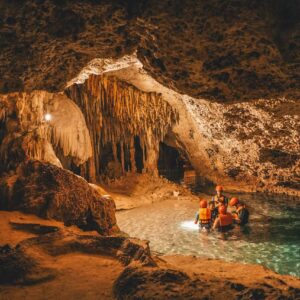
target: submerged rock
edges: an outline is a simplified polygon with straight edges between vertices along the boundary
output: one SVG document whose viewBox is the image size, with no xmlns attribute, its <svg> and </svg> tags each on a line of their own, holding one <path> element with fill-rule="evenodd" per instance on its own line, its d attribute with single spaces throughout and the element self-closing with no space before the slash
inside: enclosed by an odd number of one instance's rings
<svg viewBox="0 0 300 300">
<path fill-rule="evenodd" d="M 32 213 L 44 218 L 52 218 L 64 222 L 66 226 L 75 225 L 85 230 L 97 230 L 100 234 L 107 235 L 118 231 L 115 215 L 115 204 L 113 200 L 108 198 L 103 197 L 82 178 L 76 175 L 71 172 L 52 165 L 32 160 L 20 164 L 16 175 L 4 177 L 1 181 L 0 186 L 0 194 L 1 196 L 0 209 L 9 210 L 19 210 L 28 213 Z"/>
</svg>

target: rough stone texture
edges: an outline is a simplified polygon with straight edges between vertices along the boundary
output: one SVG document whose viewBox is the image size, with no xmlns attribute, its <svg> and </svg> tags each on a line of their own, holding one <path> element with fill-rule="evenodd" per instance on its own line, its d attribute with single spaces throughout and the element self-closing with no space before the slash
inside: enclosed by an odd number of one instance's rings
<svg viewBox="0 0 300 300">
<path fill-rule="evenodd" d="M 188 158 L 199 176 L 217 184 L 222 183 L 226 188 L 242 190 L 247 192 L 266 191 L 299 196 L 300 153 L 299 101 L 285 98 L 253 100 L 249 102 L 225 104 L 211 102 L 204 99 L 196 99 L 176 92 L 161 85 L 145 72 L 136 56 L 128 56 L 118 60 L 98 60 L 82 71 L 79 77 L 75 78 L 72 99 L 82 107 L 85 117 L 79 112 L 84 129 L 70 121 L 68 127 L 60 125 L 69 121 L 62 113 L 56 115 L 57 121 L 47 125 L 42 120 L 44 111 L 51 107 L 68 107 L 70 99 L 63 95 L 40 92 L 3 95 L 0 119 L 4 120 L 0 138 L 3 142 L 0 148 L 1 168 L 12 169 L 27 156 L 58 164 L 65 158 L 72 162 L 84 162 L 91 154 L 91 148 L 84 141 L 90 142 L 90 135 L 94 143 L 93 158 L 79 170 L 89 180 L 102 171 L 98 168 L 106 163 L 99 154 L 99 147 L 110 143 L 114 146 L 107 154 L 117 160 L 117 137 L 126 134 L 129 140 L 131 172 L 135 172 L 135 148 L 132 142 L 136 133 L 143 137 L 148 136 L 142 144 L 147 144 L 147 157 L 151 164 L 146 164 L 145 154 L 143 160 L 145 169 L 155 170 L 157 166 L 156 161 L 158 154 L 157 143 L 161 140 L 172 146 L 180 149 Z M 115 119 L 111 120 L 111 113 L 106 117 L 101 136 L 99 126 L 103 112 L 94 113 L 101 107 L 94 108 L 96 98 L 100 104 L 103 99 L 103 90 L 98 86 L 103 78 L 114 78 L 114 82 L 125 81 L 131 85 L 120 83 L 120 86 L 130 87 L 134 86 L 146 93 L 155 91 L 159 94 L 163 112 L 169 107 L 178 113 L 177 122 L 169 122 L 167 113 L 166 122 L 167 126 L 162 122 L 158 124 L 153 116 L 146 118 L 148 109 L 144 108 L 143 127 L 140 123 L 140 112 L 128 128 L 128 121 L 122 117 L 134 103 L 130 97 L 115 97 L 116 92 L 110 91 L 112 102 L 117 103 L 111 109 L 117 109 Z M 49 105 L 47 101 L 40 113 L 33 113 L 30 109 L 41 110 L 40 105 L 35 105 L 40 97 L 47 99 L 58 99 L 62 105 Z M 153 130 L 160 134 L 155 143 L 149 141 L 148 124 L 155 125 Z M 87 78 L 91 71 L 101 75 L 105 72 L 105 76 L 90 76 L 83 86 L 75 83 Z M 42 133 L 49 133 L 49 129 L 56 133 L 45 139 Z M 119 162 L 124 164 L 124 155 L 120 155 Z M 131 127 L 137 129 L 131 133 Z M 68 168 L 73 170 L 69 165 L 63 164 Z M 85 97 L 78 97 L 81 92 Z M 85 127 L 87 122 L 90 132 Z M 125 93 L 130 91 L 119 89 Z M 28 99 L 27 105 L 22 104 Z M 109 83 L 104 81 L 104 86 Z M 37 114 L 39 119 L 35 120 Z"/>
<path fill-rule="evenodd" d="M 53 91 L 61 91 L 67 81 L 71 79 L 91 60 L 97 57 L 120 57 L 136 50 L 147 71 L 160 82 L 195 97 L 224 101 L 282 96 L 287 93 L 294 97 L 299 89 L 299 0 L 272 0 L 264 1 L 256 0 L 228 1 L 214 0 L 208 1 L 160 1 L 152 0 L 134 1 L 130 0 L 122 1 L 66 1 L 37 0 L 33 1 L 13 1 L 3 0 L 0 4 L 0 73 L 1 81 L 0 92 L 41 89 Z"/>
<path fill-rule="evenodd" d="M 222 184 L 227 189 L 235 189 L 249 192 L 266 191 L 292 195 L 300 195 L 299 186 L 300 162 L 299 157 L 300 147 L 300 131 L 299 122 L 300 114 L 299 101 L 286 98 L 266 99 L 253 100 L 248 102 L 226 104 L 222 103 L 213 103 L 204 99 L 198 99 L 181 94 L 160 84 L 145 72 L 137 57 L 133 56 L 117 60 L 95 61 L 75 79 L 79 82 L 87 77 L 90 71 L 100 74 L 104 71 L 107 76 L 112 75 L 135 86 L 144 92 L 157 91 L 162 95 L 162 100 L 166 101 L 179 113 L 179 122 L 173 125 L 164 138 L 164 142 L 181 150 L 188 158 L 198 175 L 216 184 Z M 93 86 L 89 78 L 87 82 Z"/>
<path fill-rule="evenodd" d="M 0 2 L 0 78 L 0 92 L 42 89 L 53 91 L 62 91 L 68 82 L 78 82 L 73 80 L 91 60 L 102 67 L 110 60 L 92 60 L 96 58 L 119 58 L 136 51 L 137 56 L 122 68 L 136 67 L 134 72 L 120 71 L 122 63 L 116 60 L 106 71 L 146 92 L 164 92 L 163 98 L 179 111 L 181 121 L 167 137 L 169 142 L 186 152 L 193 166 L 200 175 L 216 183 L 221 183 L 231 188 L 247 191 L 268 191 L 299 195 L 299 72 L 299 0 L 293 0 L 240 0 L 184 1 L 173 0 L 167 1 L 68 1 L 40 1 L 4 1 Z M 0 139 L 4 138 L 2 127 L 9 128 L 10 137 L 1 144 L 13 149 L 10 161 L 5 160 L 5 167 L 17 160 L 24 145 L 24 138 L 13 118 L 7 125 L 3 120 L 3 112 L 0 107 Z M 25 145 L 33 145 L 31 153 L 40 153 L 37 158 L 59 164 L 54 146 L 34 131 L 25 136 Z M 91 68 L 92 73 L 97 71 L 98 66 Z M 80 144 L 73 140 L 72 146 Z M 210 103 L 215 100 L 221 103 Z"/>
<path fill-rule="evenodd" d="M 296 299 L 300 296 L 299 289 L 295 288 L 285 289 L 280 289 L 275 286 L 259 284 L 247 286 L 234 281 L 226 280 L 222 280 L 222 278 L 208 278 L 204 276 L 193 276 L 193 279 L 185 273 L 175 269 L 159 268 L 161 269 L 153 268 L 151 269 L 127 267 L 120 275 L 115 284 L 114 291 L 117 299 L 204 299 L 269 299 Z"/>
<path fill-rule="evenodd" d="M 278 193 L 286 193 L 299 196 L 300 160 L 300 106 L 299 101 L 286 99 L 258 100 L 247 103 L 243 103 L 227 105 L 212 103 L 201 101 L 196 102 L 192 99 L 185 98 L 185 102 L 190 113 L 196 122 L 196 129 L 201 137 L 201 146 L 207 154 L 202 159 L 207 159 L 211 167 L 206 169 L 199 165 L 200 174 L 207 174 L 208 178 L 215 182 L 221 182 L 231 188 L 236 188 L 251 191 L 268 191 Z M 193 151 L 192 146 L 188 151 Z"/>
<path fill-rule="evenodd" d="M 1 196 L 0 209 L 9 210 L 19 210 L 46 218 L 51 218 L 62 221 L 67 225 L 75 225 L 86 230 L 95 230 L 102 234 L 106 235 L 118 231 L 115 216 L 115 205 L 113 200 L 103 197 L 82 178 L 73 174 L 69 171 L 59 168 L 53 165 L 47 164 L 37 161 L 29 160 L 18 167 L 16 176 L 15 174 L 4 176 L 1 180 Z"/>
<path fill-rule="evenodd" d="M 156 266 L 156 264 L 152 258 L 151 255 L 148 241 L 141 240 L 137 239 L 129 238 L 128 239 L 124 239 L 124 240 L 117 254 L 118 258 L 123 264 L 127 265 L 133 261 L 137 261 L 141 263 L 142 265 L 147 266 Z"/>
<path fill-rule="evenodd" d="M 24 248 L 38 247 L 49 255 L 54 256 L 69 254 L 75 251 L 87 254 L 104 255 L 110 256 L 118 259 L 125 266 L 134 262 L 144 266 L 157 266 L 150 254 L 149 242 L 137 239 L 120 236 L 99 236 L 75 234 L 71 231 L 65 229 L 61 229 L 56 232 L 45 234 L 40 232 L 38 237 L 25 240 L 19 244 Z M 20 227 L 17 229 L 28 231 L 30 226 L 29 224 L 23 224 L 22 228 Z"/>
</svg>

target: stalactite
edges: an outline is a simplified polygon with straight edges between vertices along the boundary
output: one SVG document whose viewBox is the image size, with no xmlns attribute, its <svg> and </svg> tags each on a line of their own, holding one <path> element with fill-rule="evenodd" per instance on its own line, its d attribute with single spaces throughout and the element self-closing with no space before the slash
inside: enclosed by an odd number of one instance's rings
<svg viewBox="0 0 300 300">
<path fill-rule="evenodd" d="M 132 172 L 136 172 L 135 154 L 134 137 L 133 135 L 130 141 L 130 145 L 129 149 L 130 153 L 131 171 Z"/>
<path fill-rule="evenodd" d="M 124 173 L 125 171 L 125 165 L 124 150 L 124 145 L 122 141 L 120 143 L 121 159 L 122 172 Z"/>
<path fill-rule="evenodd" d="M 96 170 L 100 170 L 100 164 L 101 148 L 110 141 L 113 145 L 114 157 L 116 152 L 116 145 L 120 142 L 122 168 L 124 173 L 125 167 L 125 157 L 124 148 L 129 146 L 131 164 L 131 168 L 135 169 L 134 156 L 134 136 L 139 136 L 142 150 L 144 150 L 159 144 L 164 138 L 169 129 L 178 121 L 179 115 L 167 102 L 163 100 L 161 94 L 153 92 L 149 93 L 143 92 L 131 85 L 112 76 L 108 77 L 104 75 L 92 75 L 82 84 L 75 84 L 71 86 L 66 90 L 66 94 L 80 107 L 85 117 L 91 136 Z M 148 158 L 143 153 L 144 166 L 149 166 L 154 164 L 147 163 Z"/>
<path fill-rule="evenodd" d="M 0 120 L 5 120 L 7 125 L 14 121 L 17 127 L 13 132 L 19 132 L 23 137 L 24 142 L 22 146 L 29 157 L 36 159 L 50 162 L 59 166 L 61 166 L 59 161 L 55 154 L 54 149 L 60 148 L 65 156 L 71 157 L 76 166 L 82 164 L 88 160 L 92 155 L 92 150 L 89 132 L 86 126 L 85 119 L 77 105 L 63 94 L 53 94 L 42 91 L 35 91 L 31 93 L 14 93 L 0 97 Z M 45 121 L 45 114 L 51 115 L 51 120 Z M 3 149 L 4 145 L 0 151 L 9 151 L 9 149 Z M 8 110 L 12 116 L 8 117 Z"/>
</svg>

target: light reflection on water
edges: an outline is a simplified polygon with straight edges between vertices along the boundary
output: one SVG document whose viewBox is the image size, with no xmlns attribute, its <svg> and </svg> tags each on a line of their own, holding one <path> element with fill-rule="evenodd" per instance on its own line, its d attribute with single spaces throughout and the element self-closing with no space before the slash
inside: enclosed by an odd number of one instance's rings
<svg viewBox="0 0 300 300">
<path fill-rule="evenodd" d="M 300 277 L 300 207 L 295 204 L 288 207 L 284 206 L 282 202 L 268 201 L 246 195 L 244 199 L 250 209 L 250 225 L 243 228 L 236 227 L 231 231 L 226 233 L 210 232 L 201 232 L 197 225 L 193 224 L 195 214 L 198 209 L 198 202 L 192 201 L 170 200 L 116 213 L 119 227 L 131 236 L 149 240 L 151 249 L 162 254 L 178 254 L 202 256 L 240 262 L 261 264 L 282 274 L 289 274 Z"/>
</svg>

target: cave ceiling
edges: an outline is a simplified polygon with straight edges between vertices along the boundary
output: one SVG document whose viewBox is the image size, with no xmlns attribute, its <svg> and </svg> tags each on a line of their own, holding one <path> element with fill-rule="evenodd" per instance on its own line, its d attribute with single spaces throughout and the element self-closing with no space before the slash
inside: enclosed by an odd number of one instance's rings
<svg viewBox="0 0 300 300">
<path fill-rule="evenodd" d="M 222 102 L 228 102 L 262 98 L 282 97 L 299 98 L 300 25 L 299 20 L 300 0 L 285 1 L 279 0 L 268 1 L 248 0 L 174 1 L 145 1 L 95 1 L 62 1 L 38 0 L 32 1 L 0 0 L 0 93 L 20 91 L 44 90 L 55 92 L 64 90 L 67 83 L 95 58 L 118 58 L 135 53 L 146 71 L 158 82 L 179 92 L 193 97 Z"/>
</svg>

